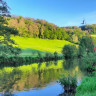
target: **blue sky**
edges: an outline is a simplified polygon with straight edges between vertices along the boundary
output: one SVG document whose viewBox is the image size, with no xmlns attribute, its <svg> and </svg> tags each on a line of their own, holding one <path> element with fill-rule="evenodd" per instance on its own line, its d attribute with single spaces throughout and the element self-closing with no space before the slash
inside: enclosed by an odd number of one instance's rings
<svg viewBox="0 0 96 96">
<path fill-rule="evenodd" d="M 79 26 L 83 19 L 85 19 L 87 24 L 96 24 L 96 0 L 5 0 L 8 4 L 11 9 L 10 11 L 12 15 L 13 14 L 27 17 L 31 17 L 37 19 L 37 18 L 39 19 L 43 19 L 47 21 L 55 24 L 59 26 Z"/>
</svg>

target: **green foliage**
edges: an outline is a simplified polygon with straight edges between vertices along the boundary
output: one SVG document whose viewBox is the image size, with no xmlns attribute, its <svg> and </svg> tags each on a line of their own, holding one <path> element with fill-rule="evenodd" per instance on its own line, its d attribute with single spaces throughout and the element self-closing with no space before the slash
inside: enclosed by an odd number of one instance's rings
<svg viewBox="0 0 96 96">
<path fill-rule="evenodd" d="M 9 14 L 10 12 L 9 13 L 9 8 L 6 2 L 4 1 L 6 0 L 0 0 L 0 14 L 4 16 Z"/>
<path fill-rule="evenodd" d="M 69 75 L 68 76 L 68 77 L 64 75 L 61 75 L 60 79 L 59 77 L 59 82 L 64 88 L 65 92 L 74 92 L 75 88 L 76 90 L 77 85 L 77 81 L 76 76 L 73 76 L 73 77 Z"/>
<path fill-rule="evenodd" d="M 75 56 L 76 56 L 77 50 L 76 46 L 74 45 L 65 45 L 63 48 L 62 52 L 65 58 L 71 58 Z"/>
<path fill-rule="evenodd" d="M 80 64 L 80 69 L 85 71 L 85 70 L 90 73 L 88 76 L 83 79 L 81 83 L 77 88 L 76 91 L 77 89 L 76 94 L 75 96 L 95 96 L 96 94 L 96 81 L 95 83 L 96 79 L 96 57 L 94 53 L 89 52 L 89 53 L 83 55 L 83 56 L 80 61 L 81 61 Z"/>
<path fill-rule="evenodd" d="M 14 55 L 12 56 L 20 54 L 21 50 L 20 48 L 9 46 L 10 45 L 5 46 L 1 45 L 3 46 L 0 46 L 0 57 L 2 57 L 2 56 L 6 58 L 8 57 L 6 56 L 9 56 Z"/>
<path fill-rule="evenodd" d="M 91 33 L 89 34 L 96 34 L 96 24 L 91 24 L 93 25 L 85 25 L 85 30 L 87 30 Z"/>
<path fill-rule="evenodd" d="M 91 38 L 88 36 L 83 37 L 80 41 L 79 48 L 79 55 L 81 56 L 86 52 L 87 53 L 91 52 L 94 53 L 93 44 L 92 46 Z"/>
<path fill-rule="evenodd" d="M 58 58 L 58 54 L 55 50 L 54 54 L 54 58 L 57 59 Z"/>
<path fill-rule="evenodd" d="M 95 48 L 96 48 L 96 35 L 91 35 L 92 40 Z"/>
<path fill-rule="evenodd" d="M 43 62 L 44 58 L 41 53 L 42 52 L 37 52 L 38 54 L 38 58 L 41 62 L 42 60 Z"/>
<path fill-rule="evenodd" d="M 45 60 L 49 60 L 53 58 L 54 57 L 52 53 L 45 53 Z"/>
<path fill-rule="evenodd" d="M 80 61 L 80 66 L 81 70 L 88 71 L 86 72 L 91 72 L 95 71 L 96 59 L 96 58 L 95 54 L 91 53 L 90 53 L 83 55 L 83 56 Z"/>
<path fill-rule="evenodd" d="M 67 77 L 64 75 L 63 74 L 59 80 L 60 84 L 66 87 L 67 86 L 71 86 L 76 87 L 77 85 L 77 81 L 75 76 L 73 77 L 70 76 L 70 75 Z"/>
<path fill-rule="evenodd" d="M 6 92 L 4 93 L 12 91 L 13 86 L 19 79 L 20 81 L 21 76 L 20 78 L 21 74 L 21 71 L 17 69 L 18 70 L 14 69 L 10 69 L 13 71 L 9 73 L 5 71 L 2 71 L 2 75 L 3 74 L 0 79 L 0 85 L 3 87 L 0 87 L 0 91 L 2 92 Z M 4 96 L 6 96 L 5 94 Z M 9 96 L 8 94 L 7 96 Z M 1 75 L 1 74 L 0 73 L 0 75 Z M 3 83 L 2 84 L 2 82 L 3 82 Z M 10 91 L 10 89 L 11 89 L 11 90 Z"/>
<path fill-rule="evenodd" d="M 18 55 L 20 52 L 21 51 L 20 48 L 14 47 L 12 46 L 15 45 L 14 39 L 13 41 L 10 37 L 10 33 L 18 34 L 18 30 L 17 32 L 14 28 L 10 28 L 6 26 L 5 26 L 2 24 L 0 24 L 0 45 L 1 43 L 0 48 L 0 57 L 2 57 L 2 56 L 6 58 L 9 56 L 14 55 Z M 1 18 L 5 20 L 3 17 Z"/>
<path fill-rule="evenodd" d="M 15 44 L 14 39 L 13 41 L 10 37 L 10 33 L 13 34 L 14 32 L 15 35 L 18 34 L 18 31 L 13 28 L 8 27 L 7 24 L 8 24 L 7 21 L 6 17 L 4 17 L 4 15 L 8 15 L 9 11 L 8 9 L 10 8 L 8 7 L 6 2 L 2 0 L 0 2 L 1 6 L 0 4 L 0 14 L 1 12 L 0 21 L 0 58 L 4 57 L 5 58 L 6 58 L 10 55 L 16 55 L 20 53 L 20 49 L 16 47 L 11 47 Z"/>
<path fill-rule="evenodd" d="M 8 44 L 12 45 L 10 44 L 15 44 L 13 40 L 11 39 L 10 38 L 10 34 L 11 32 L 12 34 L 13 30 L 15 31 L 17 30 L 7 27 L 2 24 L 0 24 L 0 44 L 10 45 Z M 7 20 L 3 18 L 5 17 L 2 17 L 2 20 L 5 20 Z M 17 33 L 16 32 L 16 34 L 17 34 Z"/>
<path fill-rule="evenodd" d="M 65 40 L 76 43 L 80 43 L 77 41 L 80 40 L 82 37 L 83 36 L 85 35 L 85 32 L 83 31 L 78 27 L 74 28 L 76 27 L 69 28 L 69 29 L 65 27 L 63 28 L 64 27 L 59 27 L 51 23 L 46 22 L 48 21 L 42 20 L 38 20 L 40 19 L 35 20 L 31 18 L 18 17 L 16 18 L 10 18 L 8 21 L 8 26 L 12 27 L 13 29 L 13 27 L 19 31 L 19 35 L 21 36 L 28 37 L 38 38 L 37 37 L 44 39 L 52 39 Z"/>
<path fill-rule="evenodd" d="M 96 94 L 96 77 L 85 77 L 81 83 L 77 88 L 77 92 L 75 96 L 95 96 Z"/>
</svg>

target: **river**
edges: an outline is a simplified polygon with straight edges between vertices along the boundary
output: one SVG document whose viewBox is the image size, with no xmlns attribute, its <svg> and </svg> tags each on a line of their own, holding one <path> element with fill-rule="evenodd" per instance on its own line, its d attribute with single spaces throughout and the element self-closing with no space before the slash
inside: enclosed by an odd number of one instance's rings
<svg viewBox="0 0 96 96">
<path fill-rule="evenodd" d="M 76 75 L 77 76 L 78 84 L 79 85 L 81 81 L 85 74 L 86 73 L 82 72 L 80 66 L 79 61 L 78 59 L 74 59 L 72 60 L 64 60 L 52 61 L 40 63 L 35 63 L 21 66 L 17 67 L 6 67 L 6 66 L 0 69 L 0 96 L 62 96 L 62 93 L 64 93 L 64 89 L 62 87 L 57 81 L 61 74 L 69 75 L 68 74 L 72 75 Z M 4 95 L 5 92 L 8 95 Z M 69 95 L 65 95 L 63 96 L 67 96 Z"/>
</svg>

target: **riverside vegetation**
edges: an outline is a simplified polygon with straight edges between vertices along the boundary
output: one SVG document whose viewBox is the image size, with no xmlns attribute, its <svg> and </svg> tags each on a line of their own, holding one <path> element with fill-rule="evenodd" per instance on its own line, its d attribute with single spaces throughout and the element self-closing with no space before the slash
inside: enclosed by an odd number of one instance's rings
<svg viewBox="0 0 96 96">
<path fill-rule="evenodd" d="M 76 91 L 76 96 L 95 96 L 96 94 L 96 86 L 95 82 L 96 78 L 95 75 L 96 77 L 96 58 L 95 54 L 91 41 L 90 37 L 83 37 L 80 41 L 79 47 L 77 53 L 80 59 L 80 66 L 81 70 L 86 71 L 88 75 L 88 76 L 84 78 L 79 86 L 77 87 L 76 79 L 75 77 L 69 77 L 71 76 L 66 77 L 65 75 L 61 76 L 61 78 L 59 80 L 60 84 L 63 85 L 63 86 L 65 90 L 65 92 L 69 93 L 70 91 L 73 92 L 71 91 L 75 92 Z M 64 56 L 68 58 L 73 58 L 74 55 L 75 57 L 74 52 L 76 52 L 75 49 L 75 47 L 67 45 L 68 46 L 64 46 L 63 51 Z M 76 90 L 76 87 L 78 88 Z"/>
<path fill-rule="evenodd" d="M 68 76 L 62 75 L 60 79 L 59 80 L 60 83 L 63 87 L 66 93 L 75 93 L 76 92 L 77 82 L 76 76 L 73 76 L 73 77 L 69 75 Z"/>
</svg>

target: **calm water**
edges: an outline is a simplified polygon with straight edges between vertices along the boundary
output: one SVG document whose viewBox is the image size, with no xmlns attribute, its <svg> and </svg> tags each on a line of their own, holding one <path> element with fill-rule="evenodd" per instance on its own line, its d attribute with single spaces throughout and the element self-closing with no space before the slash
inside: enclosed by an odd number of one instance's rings
<svg viewBox="0 0 96 96">
<path fill-rule="evenodd" d="M 58 83 L 57 82 L 60 75 L 60 74 L 64 74 L 77 75 L 78 83 L 79 84 L 82 79 L 83 75 L 84 77 L 84 72 L 81 71 L 79 67 L 80 64 L 79 63 L 77 59 L 73 59 L 75 60 L 64 60 L 54 61 L 39 63 L 38 64 L 36 63 L 28 65 L 24 65 L 19 67 L 5 67 L 1 69 L 0 70 L 0 96 L 63 96 L 59 94 L 61 94 L 65 91 L 64 90 L 60 84 Z M 7 94 L 9 94 L 11 91 L 11 94 L 15 94 L 13 95 L 2 95 L 3 93 L 4 91 Z M 67 95 L 62 95 L 65 96 L 69 96 Z"/>
</svg>

